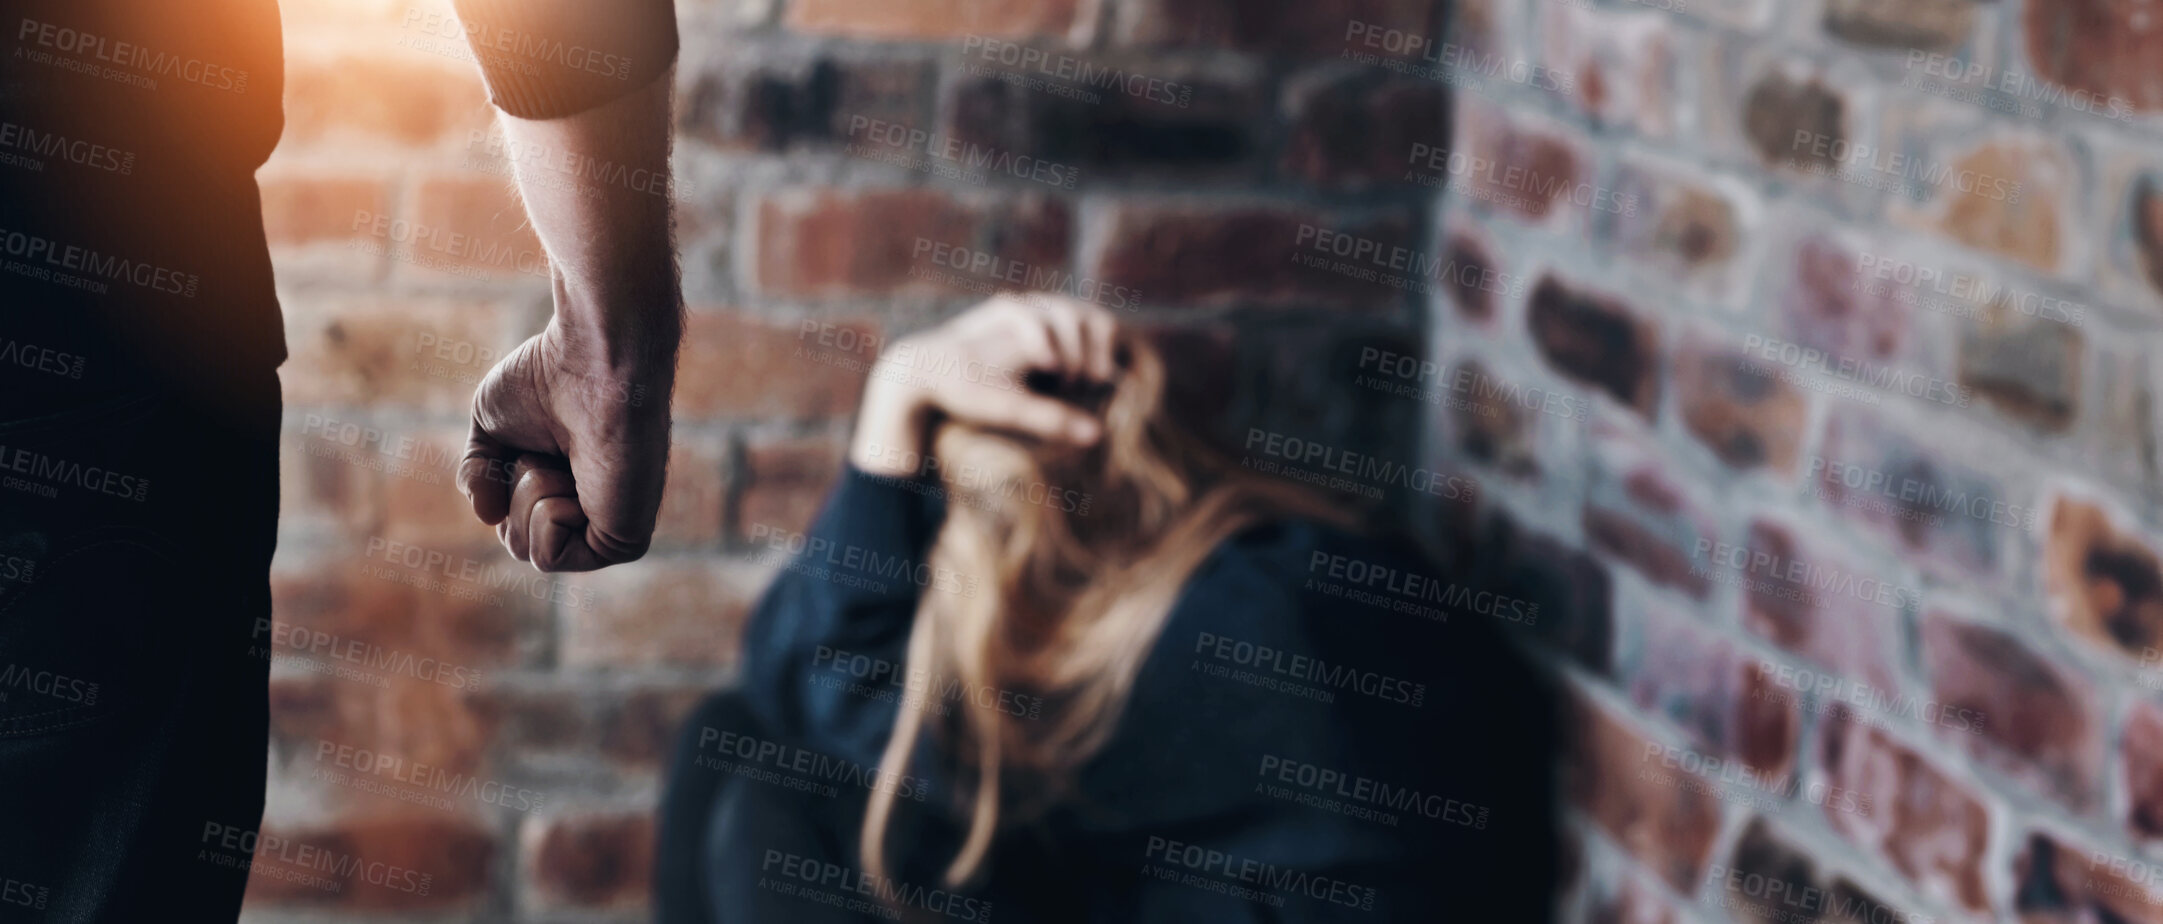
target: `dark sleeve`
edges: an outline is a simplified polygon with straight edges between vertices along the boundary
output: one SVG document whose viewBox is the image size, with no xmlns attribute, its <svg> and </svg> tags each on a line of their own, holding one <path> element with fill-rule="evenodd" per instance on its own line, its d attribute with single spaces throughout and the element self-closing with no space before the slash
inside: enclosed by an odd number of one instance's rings
<svg viewBox="0 0 2163 924">
<path fill-rule="evenodd" d="M 811 529 L 798 541 L 784 541 L 790 555 L 756 607 L 745 632 L 743 681 L 750 707 L 763 726 L 780 735 L 869 766 L 877 763 L 894 725 L 904 687 L 902 662 L 919 595 L 925 592 L 987 592 L 967 579 L 933 570 L 925 560 L 945 510 L 934 486 L 924 482 L 868 475 L 851 467 L 845 471 Z"/>
<path fill-rule="evenodd" d="M 659 78 L 674 62 L 679 44 L 672 0 L 454 0 L 494 104 L 508 114 L 527 119 L 553 119 L 575 114 L 625 96 Z"/>
</svg>

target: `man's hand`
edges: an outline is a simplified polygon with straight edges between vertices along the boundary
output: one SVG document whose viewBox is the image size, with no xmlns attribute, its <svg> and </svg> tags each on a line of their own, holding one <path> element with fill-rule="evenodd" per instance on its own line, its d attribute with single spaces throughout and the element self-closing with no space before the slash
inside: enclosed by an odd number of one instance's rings
<svg viewBox="0 0 2163 924">
<path fill-rule="evenodd" d="M 527 213 L 550 258 L 556 311 L 546 328 L 493 368 L 475 392 L 470 441 L 459 469 L 459 484 L 481 521 L 493 526 L 511 554 L 545 572 L 592 570 L 637 559 L 649 548 L 665 483 L 672 389 L 682 329 L 682 301 L 670 230 L 669 144 L 671 75 L 664 75 L 647 87 L 593 109 L 557 119 L 525 120 L 504 116 L 501 125 L 514 157 Z M 564 163 L 614 169 L 566 171 Z M 627 175 L 650 178 L 638 183 L 618 181 Z"/>
<path fill-rule="evenodd" d="M 480 520 L 492 526 L 511 554 L 544 572 L 592 570 L 640 558 L 649 546 L 663 492 L 669 446 L 669 398 L 674 362 L 638 368 L 613 368 L 599 352 L 555 323 L 520 346 L 488 373 L 476 392 L 468 447 L 459 470 L 459 484 Z"/>
</svg>

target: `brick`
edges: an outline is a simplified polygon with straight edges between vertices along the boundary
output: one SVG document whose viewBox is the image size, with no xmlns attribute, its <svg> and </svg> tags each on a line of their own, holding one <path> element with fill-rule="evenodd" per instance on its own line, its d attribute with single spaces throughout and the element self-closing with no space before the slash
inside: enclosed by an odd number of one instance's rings
<svg viewBox="0 0 2163 924">
<path fill-rule="evenodd" d="M 1164 205 L 1138 200 L 1124 200 L 1113 206 L 1091 238 L 1102 243 L 1100 258 L 1091 275 L 1105 283 L 1135 288 L 1147 304 L 1201 307 L 1231 306 L 1370 309 L 1401 305 L 1404 292 L 1389 285 L 1333 272 L 1328 264 L 1345 259 L 1318 245 L 1341 240 L 1348 251 L 1368 245 L 1368 251 L 1386 254 L 1417 244 L 1409 219 L 1401 215 L 1345 215 L 1304 211 L 1288 206 L 1217 206 Z"/>
<path fill-rule="evenodd" d="M 1614 245 L 1619 252 L 1642 263 L 1650 272 L 1681 273 L 1689 282 L 1732 267 L 1744 243 L 1744 216 L 1737 201 L 1728 191 L 1679 166 L 1656 165 L 1646 161 L 1628 161 L 1619 171 L 1614 189 L 1625 207 L 1611 216 Z"/>
<path fill-rule="evenodd" d="M 484 715 L 492 731 L 490 744 L 499 762 L 527 761 L 541 755 L 586 754 L 589 723 L 583 698 L 577 691 L 492 685 L 483 689 L 475 696 L 475 708 Z"/>
<path fill-rule="evenodd" d="M 2077 329 L 2053 318 L 2021 316 L 2002 303 L 1979 318 L 1960 327 L 1957 380 L 1981 400 L 2007 416 L 2040 431 L 2063 434 L 2072 428 L 2078 416 L 2084 360 L 2084 339 Z"/>
<path fill-rule="evenodd" d="M 430 814 L 389 811 L 359 815 L 327 825 L 265 825 L 263 838 L 279 838 L 291 846 L 278 853 L 259 847 L 251 858 L 256 867 L 249 879 L 247 902 L 252 906 L 311 906 L 336 908 L 358 913 L 402 912 L 416 914 L 461 909 L 475 910 L 491 884 L 495 847 L 492 836 L 475 821 Z"/>
<path fill-rule="evenodd" d="M 2163 293 L 2163 188 L 2159 188 L 2156 177 L 2144 176 L 2131 185 L 2129 191 L 2132 235 L 2139 265 L 2146 281 L 2157 293 Z"/>
<path fill-rule="evenodd" d="M 896 293 L 983 294 L 995 288 L 1029 289 L 1028 280 L 1066 273 L 1071 234 L 1069 209 L 1063 201 L 1038 194 L 964 198 L 930 190 L 886 190 L 840 191 L 798 189 L 765 195 L 753 207 L 757 228 L 756 285 L 769 293 L 807 296 L 864 295 L 889 296 Z"/>
<path fill-rule="evenodd" d="M 1597 890 L 1590 902 L 1591 913 L 1588 920 L 1624 924 L 1679 924 L 1684 920 L 1675 900 L 1641 875 L 1625 875 L 1619 882 L 1595 881 L 1592 886 Z"/>
<path fill-rule="evenodd" d="M 283 772 L 292 779 L 312 778 L 315 771 L 342 771 L 331 758 L 318 759 L 318 751 L 324 744 L 365 750 L 452 773 L 483 776 L 494 717 L 476 695 L 431 682 L 391 673 L 388 686 L 356 683 L 324 674 L 303 679 L 273 681 L 270 735 L 273 753 L 284 755 Z M 352 805 L 359 809 L 380 810 L 402 804 L 393 796 L 323 783 L 310 784 L 316 802 Z M 478 676 L 484 685 L 494 674 L 484 669 Z M 482 808 L 478 803 L 456 806 L 457 811 Z M 339 662 L 324 658 L 329 667 Z"/>
<path fill-rule="evenodd" d="M 833 439 L 809 438 L 805 439 L 770 439 L 753 442 L 745 448 L 743 477 L 734 487 L 732 539 L 746 543 L 754 526 L 797 532 L 807 531 L 842 468 L 843 447 Z"/>
<path fill-rule="evenodd" d="M 1678 125 L 1674 104 L 1678 90 L 1678 53 L 1670 17 L 1655 13 L 1618 13 L 1569 4 L 1551 4 L 1540 7 L 1543 63 L 1551 72 L 1541 82 L 1559 85 L 1559 94 L 1579 113 L 1599 125 L 1625 129 L 1651 138 L 1670 138 Z"/>
<path fill-rule="evenodd" d="M 381 244 L 427 262 L 404 264 L 423 274 L 448 275 L 462 270 L 500 278 L 522 274 L 546 279 L 549 273 L 546 253 L 511 185 L 499 178 L 471 178 L 463 176 L 429 176 L 415 185 L 407 215 L 414 228 L 412 241 L 396 242 L 397 226 L 391 224 L 390 239 L 379 239 Z M 432 236 L 421 238 L 420 226 L 435 230 Z"/>
<path fill-rule="evenodd" d="M 1530 224 L 1568 223 L 1584 213 L 1617 211 L 1625 207 L 1610 190 L 1594 181 L 1595 155 L 1582 141 L 1558 126 L 1514 115 L 1489 104 L 1461 95 L 1455 99 L 1456 124 L 1451 133 L 1457 150 L 1423 157 L 1408 174 L 1429 185 L 1447 183 L 1451 195 L 1502 210 Z"/>
<path fill-rule="evenodd" d="M 1832 36 L 1865 47 L 1948 52 L 1961 48 L 1974 33 L 1979 16 L 1976 5 L 1967 0 L 1827 0 L 1823 17 L 1824 29 Z"/>
<path fill-rule="evenodd" d="M 2107 651 L 2113 651 L 2153 669 L 2157 657 L 2150 654 L 2163 648 L 2163 563 L 2150 538 L 2152 530 L 2123 513 L 2095 500 L 2060 494 L 2048 510 L 2043 553 L 2043 577 L 2052 612 L 2066 629 Z"/>
<path fill-rule="evenodd" d="M 2163 81 L 2151 65 L 2163 51 L 2163 33 L 2154 28 L 2154 12 L 2142 4 L 2118 0 L 2067 0 L 2055 3 L 2026 5 L 2021 12 L 2026 57 L 2040 77 L 2068 89 L 2106 100 L 2117 98 L 2130 108 L 2148 112 L 2163 107 Z M 2107 103 L 2094 108 L 2110 108 Z"/>
<path fill-rule="evenodd" d="M 1832 415 L 1819 454 L 1807 459 L 1808 493 L 1839 515 L 1864 527 L 1889 545 L 1941 575 L 1994 583 L 2004 577 L 1999 571 L 2007 534 L 2027 529 L 2038 517 L 2034 499 L 2012 493 L 2008 483 L 1967 463 L 1977 457 L 1944 440 L 1925 442 L 1914 431 L 1859 412 L 1843 410 Z"/>
<path fill-rule="evenodd" d="M 802 322 L 773 320 L 738 311 L 694 311 L 689 315 L 673 406 L 680 419 L 693 420 L 721 417 L 775 417 L 819 419 L 845 416 L 854 410 L 876 356 L 877 325 L 854 317 L 819 323 L 807 333 Z M 847 334 L 854 351 L 821 343 L 821 339 L 834 340 L 829 334 Z"/>
<path fill-rule="evenodd" d="M 1640 709 L 1682 727 L 1704 752 L 1740 762 L 1758 779 L 1783 787 L 1794 769 L 1801 722 L 1797 700 L 1774 689 L 1750 657 L 1700 623 L 1654 606 L 1646 617 L 1639 660 L 1630 674 L 1630 696 Z"/>
<path fill-rule="evenodd" d="M 653 875 L 655 830 L 650 812 L 590 812 L 530 819 L 519 835 L 527 873 L 536 894 L 551 905 L 562 904 L 583 908 L 636 909 L 645 907 Z"/>
<path fill-rule="evenodd" d="M 383 181 L 369 177 L 273 175 L 259 179 L 266 234 L 273 247 L 306 245 L 319 242 L 365 240 L 366 233 L 355 230 L 353 216 L 359 213 L 381 213 L 388 207 L 388 192 Z"/>
<path fill-rule="evenodd" d="M 2103 707 L 2090 683 L 2006 631 L 1960 621 L 1942 612 L 1933 612 L 1923 625 L 1921 652 L 1933 697 L 1940 709 L 1934 731 L 1966 748 L 1982 765 L 1993 766 L 2078 813 L 2087 813 L 2098 805 L 2103 761 Z M 1960 732 L 1952 723 L 1971 718 L 1981 734 Z"/>
<path fill-rule="evenodd" d="M 1449 234 L 1442 250 L 1444 289 L 1460 314 L 1469 320 L 1484 323 L 1492 322 L 1498 315 L 1498 298 L 1518 296 L 1523 290 L 1522 277 L 1508 273 L 1494 255 L 1493 249 L 1473 233 L 1460 229 Z"/>
<path fill-rule="evenodd" d="M 2037 135 L 2017 135 L 1999 138 L 1964 151 L 1948 151 L 1941 160 L 1925 160 L 1930 169 L 1950 170 L 1947 179 L 1927 187 L 1936 201 L 1926 211 L 1936 232 L 1982 252 L 2003 256 L 2047 273 L 2066 269 L 2069 252 L 2074 249 L 2071 211 L 2082 195 L 2079 169 L 2069 153 L 2056 141 Z"/>
<path fill-rule="evenodd" d="M 2153 861 L 2128 855 L 2100 845 L 2079 844 L 2054 834 L 2038 830 L 2028 832 L 2011 864 L 2014 909 L 2023 921 L 2152 921 L 2163 919 L 2163 897 L 2156 894 Z"/>
<path fill-rule="evenodd" d="M 1805 233 L 1795 245 L 1786 284 L 1781 288 L 1777 303 L 1779 331 L 1799 345 L 1822 351 L 1835 359 L 1827 367 L 1838 368 L 1838 360 L 1867 361 L 1881 365 L 1906 355 L 1914 311 L 1910 304 L 1897 298 L 1894 290 L 1865 283 L 1866 275 L 1860 268 L 1863 257 L 1846 242 L 1829 234 Z"/>
<path fill-rule="evenodd" d="M 1724 463 L 1739 470 L 1762 468 L 1785 474 L 1795 472 L 1802 438 L 1807 430 L 1808 403 L 1797 389 L 1777 375 L 1777 371 L 1706 338 L 1690 339 L 1677 356 L 1673 373 L 1681 418 L 1686 428 Z"/>
<path fill-rule="evenodd" d="M 540 626 L 547 582 L 488 540 L 463 547 L 391 547 L 388 540 L 371 550 L 372 537 L 353 539 L 341 555 L 329 561 L 295 559 L 293 565 L 274 568 L 271 587 L 279 623 L 353 642 L 443 659 L 476 668 L 514 665 Z M 448 561 L 423 567 L 406 567 L 406 552 L 416 549 L 415 560 L 434 552 Z M 467 560 L 473 561 L 473 581 L 444 577 L 443 570 L 463 575 Z"/>
<path fill-rule="evenodd" d="M 795 30 L 865 38 L 937 40 L 976 37 L 1010 39 L 1062 36 L 1075 27 L 1082 0 L 913 0 L 904 4 L 873 0 L 793 0 L 787 6 L 784 24 Z"/>
<path fill-rule="evenodd" d="M 1706 572 L 1695 566 L 1692 552 L 1715 532 L 1704 507 L 1681 481 L 1661 452 L 1644 437 L 1605 422 L 1594 422 L 1587 435 L 1591 455 L 1582 520 L 1589 545 L 1603 555 L 1635 569 L 1651 581 L 1702 601 L 1709 595 L 1712 586 Z"/>
<path fill-rule="evenodd" d="M 1716 547 L 1697 558 L 1705 568 L 1728 582 L 1743 582 L 1742 627 L 1821 668 L 1831 669 L 1851 690 L 1857 681 L 1877 690 L 1898 689 L 1895 656 L 1901 644 L 1901 612 L 1918 592 L 1893 585 L 1883 599 L 1878 591 L 1889 583 L 1882 564 L 1858 562 L 1859 555 L 1834 551 L 1835 543 L 1820 539 L 1781 519 L 1761 516 L 1752 520 L 1737 550 L 1724 553 Z"/>
<path fill-rule="evenodd" d="M 2125 824 L 2133 837 L 2151 841 L 2163 837 L 2163 708 L 2148 700 L 2135 700 L 2126 716 L 2121 747 L 2116 755 L 2123 771 L 2127 796 Z M 2141 682 L 2144 687 L 2152 687 L 2154 682 L 2144 677 Z"/>
<path fill-rule="evenodd" d="M 1528 299 L 1527 326 L 1535 346 L 1552 367 L 1571 380 L 1601 391 L 1649 420 L 1656 418 L 1659 401 L 1659 350 L 1657 329 L 1618 298 L 1588 289 L 1569 285 L 1550 275 L 1538 281 Z"/>
<path fill-rule="evenodd" d="M 1449 97 L 1445 87 L 1437 82 L 1394 76 L 1374 69 L 1353 67 L 1323 67 L 1291 77 L 1284 93 L 1290 122 L 1281 169 L 1312 185 L 1337 189 L 1356 189 L 1379 185 L 1403 185 L 1409 167 L 1421 159 L 1416 152 L 1450 148 Z"/>
<path fill-rule="evenodd" d="M 1563 769 L 1566 796 L 1619 844 L 1677 891 L 1691 893 L 1704 874 L 1719 826 L 1720 807 L 1714 795 L 1701 789 L 1660 782 L 1650 770 L 1658 761 L 1647 758 L 1662 747 L 1598 705 L 1580 700 L 1573 709 L 1566 741 L 1572 752 Z"/>
<path fill-rule="evenodd" d="M 833 57 L 788 61 L 757 60 L 700 71 L 686 92 L 680 113 L 680 131 L 725 148 L 776 152 L 796 145 L 847 142 L 858 119 L 913 125 L 919 121 L 922 95 L 933 74 L 928 63 L 909 61 L 865 61 Z"/>
<path fill-rule="evenodd" d="M 510 309 L 494 301 L 364 297 L 356 299 L 318 298 L 295 305 L 285 313 L 289 359 L 281 371 L 287 402 L 292 405 L 403 407 L 439 415 L 467 415 L 475 389 L 492 366 L 525 338 L 507 326 Z"/>
<path fill-rule="evenodd" d="M 1089 66 L 1144 79 L 1133 84 L 1139 93 L 1120 92 L 1120 84 L 1063 79 L 999 65 L 971 54 L 964 76 L 949 82 L 941 109 L 947 113 L 946 128 L 953 138 L 993 153 L 1039 158 L 1086 182 L 1095 177 L 1197 179 L 1217 185 L 1257 183 L 1272 141 L 1266 127 L 1275 116 L 1262 71 L 1254 67 L 1208 67 L 1130 58 L 1086 59 Z M 1042 83 L 1073 88 L 1077 95 L 1058 94 L 1008 78 L 1016 74 Z"/>
<path fill-rule="evenodd" d="M 1112 27 L 1115 41 L 1129 45 L 1211 47 L 1249 51 L 1312 55 L 1328 55 L 1348 51 L 1408 58 L 1420 57 L 1421 48 L 1380 44 L 1370 48 L 1362 41 L 1367 34 L 1387 37 L 1390 30 L 1419 37 L 1430 47 L 1441 45 L 1438 17 L 1442 5 L 1431 0 L 1141 0 L 1116 6 Z"/>
<path fill-rule="evenodd" d="M 1844 706 L 1834 706 L 1822 724 L 1820 759 L 1827 783 L 1866 796 L 1874 807 L 1868 816 L 1825 809 L 1824 814 L 1836 832 L 1888 864 L 1923 893 L 1946 896 L 1968 911 L 1980 913 L 1990 908 L 1985 879 L 1992 821 L 1987 807 L 1968 784 L 1955 779 L 1885 731 L 1859 720 Z"/>
<path fill-rule="evenodd" d="M 574 586 L 591 594 L 591 603 L 565 612 L 560 656 L 565 667 L 576 670 L 619 668 L 708 667 L 727 665 L 736 661 L 738 637 L 756 590 L 746 575 L 702 560 L 656 560 L 648 558 L 636 568 L 618 568 L 574 576 Z"/>
<path fill-rule="evenodd" d="M 1814 76 L 1799 76 L 1778 68 L 1768 70 L 1751 83 L 1741 98 L 1741 125 L 1746 142 L 1765 165 L 1811 171 L 1820 170 L 1837 172 L 1840 164 L 1829 153 L 1852 141 L 1849 137 L 1849 104 L 1840 92 Z M 1807 135 L 1807 142 L 1798 144 L 1797 139 Z"/>
<path fill-rule="evenodd" d="M 469 64 L 431 59 L 406 60 L 383 56 L 345 56 L 334 58 L 302 55 L 294 57 L 286 73 L 284 145 L 355 143 L 372 147 L 388 144 L 425 148 L 488 127 L 493 117 L 476 67 Z"/>
</svg>

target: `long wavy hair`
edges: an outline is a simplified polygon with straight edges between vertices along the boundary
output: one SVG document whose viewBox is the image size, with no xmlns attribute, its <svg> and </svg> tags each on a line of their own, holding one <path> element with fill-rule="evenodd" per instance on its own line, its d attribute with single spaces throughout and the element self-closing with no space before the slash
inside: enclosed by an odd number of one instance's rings
<svg viewBox="0 0 2163 924">
<path fill-rule="evenodd" d="M 1255 523 L 1292 517 L 1355 526 L 1343 505 L 1310 488 L 1247 469 L 1198 435 L 1204 428 L 1172 412 L 1164 351 L 1150 334 L 1129 328 L 1118 337 L 1121 374 L 1107 392 L 1066 396 L 1101 413 L 1105 437 L 1080 451 L 948 423 L 931 440 L 938 475 L 948 497 L 948 513 L 928 556 L 931 567 L 977 578 L 978 591 L 970 596 L 927 589 L 920 599 L 906 654 L 912 674 L 939 680 L 909 686 L 881 763 L 882 778 L 905 774 L 927 727 L 966 788 L 973 786 L 966 838 L 943 874 L 948 886 L 959 886 L 979 872 L 1005 821 L 1029 817 L 1057 802 L 1073 770 L 1100 748 L 1116 726 L 1137 674 L 1189 576 L 1222 540 Z M 887 876 L 886 835 L 894 814 L 895 794 L 882 787 L 869 801 L 859 846 L 868 870 Z M 942 683 L 948 690 L 995 691 L 1034 700 L 1040 710 L 1004 709 L 965 695 L 951 714 L 937 708 Z"/>
</svg>

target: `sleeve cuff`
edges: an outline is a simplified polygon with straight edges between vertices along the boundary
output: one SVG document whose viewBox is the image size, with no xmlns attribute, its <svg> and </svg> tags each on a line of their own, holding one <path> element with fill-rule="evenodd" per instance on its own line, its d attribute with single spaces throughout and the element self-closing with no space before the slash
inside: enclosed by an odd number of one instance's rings
<svg viewBox="0 0 2163 924">
<path fill-rule="evenodd" d="M 661 77 L 675 61 L 679 40 L 672 0 L 455 0 L 455 6 L 495 106 L 510 115 L 526 119 L 552 119 L 577 114 L 627 95 Z"/>
</svg>

